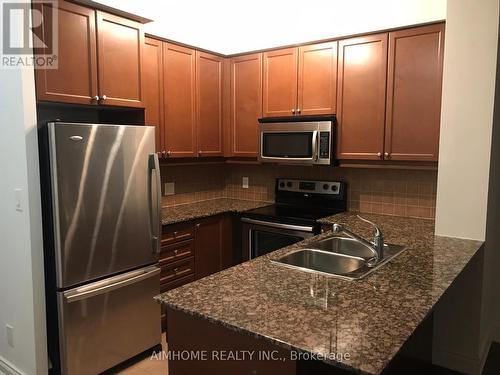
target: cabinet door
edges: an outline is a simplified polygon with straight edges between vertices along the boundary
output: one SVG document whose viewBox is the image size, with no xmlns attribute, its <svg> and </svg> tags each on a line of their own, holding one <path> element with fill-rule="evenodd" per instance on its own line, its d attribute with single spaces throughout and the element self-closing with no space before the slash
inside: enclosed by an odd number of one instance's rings
<svg viewBox="0 0 500 375">
<path fill-rule="evenodd" d="M 438 157 L 440 119 L 444 31 L 444 24 L 438 24 L 397 31 L 389 33 L 389 58 L 387 88 L 386 127 L 385 146 L 386 158 L 393 160 L 428 161 L 437 161 Z"/>
<path fill-rule="evenodd" d="M 385 118 L 385 107 L 387 52 L 387 33 L 339 41 L 339 58 L 337 104 L 337 121 L 338 125 L 337 138 L 338 147 L 337 154 L 337 159 L 363 159 L 368 160 L 379 159 L 383 158 Z"/>
<path fill-rule="evenodd" d="M 297 112 L 302 115 L 335 114 L 336 108 L 337 72 L 337 42 L 331 42 L 305 46 L 299 48 L 298 79 L 298 107 Z"/>
<path fill-rule="evenodd" d="M 195 227 L 195 275 L 197 280 L 219 271 L 221 267 L 221 252 L 223 237 L 222 238 L 224 223 L 220 216 L 212 217 L 196 222 Z"/>
<path fill-rule="evenodd" d="M 155 126 L 156 152 L 164 151 L 163 138 L 163 64 L 162 41 L 150 38 L 145 38 L 144 53 L 143 87 L 144 93 L 145 117 L 145 125 Z"/>
<path fill-rule="evenodd" d="M 98 72 L 100 104 L 133 107 L 143 107 L 142 76 L 142 51 L 144 43 L 144 32 L 140 23 L 102 12 L 97 11 L 97 18 Z"/>
<path fill-rule="evenodd" d="M 195 54 L 194 50 L 168 43 L 164 43 L 163 48 L 163 55 L 164 119 L 165 138 L 164 143 L 168 155 L 172 157 L 195 157 L 197 154 L 195 138 Z"/>
<path fill-rule="evenodd" d="M 196 119 L 198 156 L 208 157 L 211 156 L 223 156 L 222 114 L 222 70 L 223 58 L 207 53 L 196 51 Z"/>
<path fill-rule="evenodd" d="M 258 120 L 262 115 L 262 54 L 259 53 L 232 58 L 231 61 L 231 146 L 232 155 L 239 157 L 256 157 L 258 146 Z"/>
<path fill-rule="evenodd" d="M 263 72 L 263 117 L 293 116 L 296 112 L 297 106 L 297 48 L 290 48 L 263 53 L 263 60 L 264 67 Z"/>
<path fill-rule="evenodd" d="M 94 97 L 98 95 L 97 80 L 96 42 L 95 21 L 95 14 L 93 10 L 63 1 L 59 1 L 57 7 L 58 27 L 61 32 L 58 33 L 58 69 L 35 69 L 36 89 L 37 100 L 82 104 L 96 104 Z M 49 39 L 48 31 L 51 27 L 52 21 L 52 10 L 47 3 L 33 3 L 34 7 L 42 12 L 43 19 L 41 40 Z"/>
</svg>

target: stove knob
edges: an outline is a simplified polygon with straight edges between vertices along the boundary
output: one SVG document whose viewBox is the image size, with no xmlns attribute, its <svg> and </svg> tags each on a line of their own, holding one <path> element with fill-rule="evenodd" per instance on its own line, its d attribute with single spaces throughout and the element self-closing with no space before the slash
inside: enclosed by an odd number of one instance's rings
<svg viewBox="0 0 500 375">
<path fill-rule="evenodd" d="M 332 192 L 333 190 L 334 192 L 338 190 L 338 189 L 337 185 L 332 185 L 331 188 Z"/>
<path fill-rule="evenodd" d="M 279 185 L 282 189 L 283 188 L 285 187 L 285 183 L 284 182 L 280 182 Z"/>
<path fill-rule="evenodd" d="M 288 188 L 291 188 L 292 186 L 292 182 L 288 181 L 286 185 L 287 185 Z"/>
<path fill-rule="evenodd" d="M 329 186 L 328 184 L 324 184 L 323 187 L 324 190 L 326 190 L 330 187 Z"/>
</svg>

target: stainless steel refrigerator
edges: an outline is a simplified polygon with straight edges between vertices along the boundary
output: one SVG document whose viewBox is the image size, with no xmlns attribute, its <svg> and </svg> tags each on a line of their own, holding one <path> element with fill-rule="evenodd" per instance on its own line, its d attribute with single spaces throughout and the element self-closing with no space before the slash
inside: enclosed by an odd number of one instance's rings
<svg viewBox="0 0 500 375">
<path fill-rule="evenodd" d="M 159 164 L 155 149 L 154 127 L 143 126 L 90 124 L 51 122 L 42 129 L 40 142 L 44 223 L 44 243 L 47 301 L 47 314 L 50 360 L 54 373 L 70 374 L 97 374 L 159 344 L 161 340 L 160 307 L 152 298 L 159 293 L 159 270 L 161 193 Z"/>
</svg>

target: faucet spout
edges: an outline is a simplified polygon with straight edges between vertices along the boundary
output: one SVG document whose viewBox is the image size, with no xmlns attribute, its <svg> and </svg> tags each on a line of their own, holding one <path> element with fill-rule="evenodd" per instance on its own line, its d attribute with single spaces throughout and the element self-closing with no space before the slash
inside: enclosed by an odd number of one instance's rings
<svg viewBox="0 0 500 375">
<path fill-rule="evenodd" d="M 368 267 L 373 267 L 382 260 L 384 255 L 383 251 L 384 247 L 384 241 L 382 232 L 378 226 L 372 222 L 358 215 L 357 217 L 362 220 L 370 224 L 374 227 L 375 231 L 373 243 L 368 241 L 362 237 L 356 234 L 343 226 L 339 224 L 333 224 L 332 229 L 334 233 L 344 233 L 353 239 L 359 242 L 364 245 L 372 251 L 373 255 L 372 257 L 368 259 L 366 263 Z"/>
</svg>

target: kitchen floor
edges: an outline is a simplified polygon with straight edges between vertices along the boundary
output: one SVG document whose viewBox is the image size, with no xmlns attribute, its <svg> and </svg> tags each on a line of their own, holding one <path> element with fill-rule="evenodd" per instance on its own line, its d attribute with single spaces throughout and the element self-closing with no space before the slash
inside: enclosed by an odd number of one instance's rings
<svg viewBox="0 0 500 375">
<path fill-rule="evenodd" d="M 112 372 L 113 374 L 128 375 L 164 375 L 168 374 L 168 368 L 166 359 L 161 359 L 161 353 L 157 355 L 160 359 L 152 358 L 151 354 L 149 354 L 144 357 L 143 358 L 119 368 Z M 164 332 L 162 335 L 162 346 L 165 354 L 167 350 L 166 336 Z"/>
</svg>

